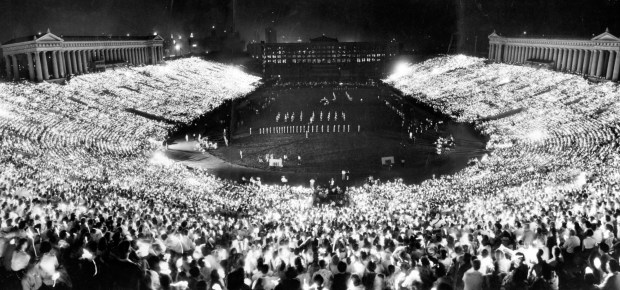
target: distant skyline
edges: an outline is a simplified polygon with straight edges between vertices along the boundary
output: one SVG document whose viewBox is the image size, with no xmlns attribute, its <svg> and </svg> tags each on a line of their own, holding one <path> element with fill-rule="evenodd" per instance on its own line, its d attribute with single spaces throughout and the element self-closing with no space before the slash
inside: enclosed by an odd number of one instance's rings
<svg viewBox="0 0 620 290">
<path fill-rule="evenodd" d="M 503 35 L 560 35 L 566 37 L 586 37 L 603 32 L 607 26 L 611 32 L 620 35 L 620 2 L 615 0 L 428 0 L 238 0 L 236 25 L 241 37 L 247 42 L 265 40 L 265 28 L 269 26 L 276 28 L 279 42 L 293 42 L 300 38 L 304 40 L 324 34 L 346 41 L 385 40 L 395 39 L 409 48 L 434 52 L 441 52 L 446 49 L 453 34 L 460 34 L 458 47 L 463 50 L 471 50 L 476 39 L 478 47 L 486 46 L 486 37 L 494 30 Z M 57 0 L 34 1 L 12 0 L 0 0 L 0 42 L 5 42 L 12 38 L 43 32 L 50 28 L 53 33 L 69 35 L 98 35 L 102 34 L 125 35 L 145 35 L 156 31 L 162 35 L 179 34 L 187 36 L 192 32 L 197 37 L 209 36 L 214 26 L 218 33 L 230 32 L 232 21 L 232 0 L 108 0 L 104 1 L 84 0 L 77 1 Z"/>
</svg>

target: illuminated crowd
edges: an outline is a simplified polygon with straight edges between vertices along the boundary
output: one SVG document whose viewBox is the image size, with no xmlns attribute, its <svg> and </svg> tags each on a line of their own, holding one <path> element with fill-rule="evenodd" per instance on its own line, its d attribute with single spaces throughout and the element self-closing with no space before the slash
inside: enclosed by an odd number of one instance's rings
<svg viewBox="0 0 620 290">
<path fill-rule="evenodd" d="M 459 172 L 410 186 L 398 181 L 374 182 L 347 190 L 349 205 L 312 207 L 312 188 L 275 185 L 241 184 L 217 178 L 200 169 L 187 168 L 166 158 L 159 142 L 173 125 L 164 121 L 188 122 L 226 99 L 243 96 L 257 86 L 257 79 L 227 66 L 194 59 L 177 60 L 160 67 L 131 68 L 76 77 L 67 84 L 0 84 L 0 284 L 8 289 L 70 288 L 81 289 L 530 289 L 619 289 L 619 280 L 620 153 L 620 94 L 615 84 L 591 84 L 577 76 L 502 64 L 487 64 L 481 59 L 459 56 L 432 58 L 389 78 L 385 82 L 460 121 L 470 121 L 491 138 L 488 147 L 491 153 Z M 126 109 L 134 109 L 162 119 L 146 118 Z"/>
</svg>

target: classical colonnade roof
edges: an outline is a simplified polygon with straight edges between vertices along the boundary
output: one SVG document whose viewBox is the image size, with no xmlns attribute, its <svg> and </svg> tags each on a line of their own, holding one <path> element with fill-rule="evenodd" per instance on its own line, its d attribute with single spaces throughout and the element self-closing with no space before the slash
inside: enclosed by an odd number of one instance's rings
<svg viewBox="0 0 620 290">
<path fill-rule="evenodd" d="M 610 33 L 607 28 L 606 31 L 589 39 L 585 38 L 559 38 L 537 37 L 505 37 L 498 34 L 494 31 L 488 37 L 491 43 L 506 44 L 531 44 L 542 45 L 546 44 L 555 45 L 566 45 L 589 46 L 603 46 L 620 47 L 620 38 Z"/>
</svg>

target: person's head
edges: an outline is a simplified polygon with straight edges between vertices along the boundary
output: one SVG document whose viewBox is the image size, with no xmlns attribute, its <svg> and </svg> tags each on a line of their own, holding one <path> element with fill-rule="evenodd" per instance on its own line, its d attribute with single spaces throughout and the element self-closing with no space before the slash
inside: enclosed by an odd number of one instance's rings
<svg viewBox="0 0 620 290">
<path fill-rule="evenodd" d="M 338 263 L 337 268 L 340 273 L 345 273 L 347 268 L 347 264 L 344 262 L 342 261 Z"/>
<path fill-rule="evenodd" d="M 206 290 L 207 288 L 207 283 L 203 280 L 201 280 L 197 282 L 196 286 L 196 290 Z"/>
<path fill-rule="evenodd" d="M 285 275 L 287 279 L 292 279 L 296 278 L 298 274 L 295 268 L 291 267 L 288 267 L 286 270 Z"/>
<path fill-rule="evenodd" d="M 370 261 L 369 261 L 367 265 L 367 270 L 370 272 L 374 272 L 376 269 L 376 264 L 374 262 Z"/>
<path fill-rule="evenodd" d="M 360 277 L 356 274 L 355 274 L 351 276 L 351 281 L 353 285 L 353 286 L 358 287 L 361 285 L 361 281 Z"/>
<path fill-rule="evenodd" d="M 119 244 L 118 248 L 119 256 L 124 259 L 127 259 L 129 256 L 131 245 L 129 241 L 123 241 Z"/>
<path fill-rule="evenodd" d="M 319 263 L 319 267 L 322 269 L 326 268 L 326 264 L 325 260 L 320 260 Z"/>
<path fill-rule="evenodd" d="M 189 271 L 190 276 L 193 278 L 197 278 L 200 274 L 200 269 L 197 267 L 191 267 Z"/>
<path fill-rule="evenodd" d="M 315 275 L 313 279 L 313 281 L 319 288 L 323 286 L 324 280 L 322 276 L 320 275 Z"/>
<path fill-rule="evenodd" d="M 474 259 L 472 262 L 472 263 L 474 270 L 479 270 L 481 266 L 481 261 L 477 259 Z"/>
<path fill-rule="evenodd" d="M 259 269 L 261 272 L 262 273 L 266 275 L 267 274 L 269 270 L 269 266 L 266 264 L 261 264 L 263 265 L 259 265 Z"/>
<path fill-rule="evenodd" d="M 47 253 L 51 251 L 52 247 L 51 243 L 48 241 L 43 241 L 40 246 L 40 248 L 39 250 L 41 254 L 43 254 Z"/>
</svg>

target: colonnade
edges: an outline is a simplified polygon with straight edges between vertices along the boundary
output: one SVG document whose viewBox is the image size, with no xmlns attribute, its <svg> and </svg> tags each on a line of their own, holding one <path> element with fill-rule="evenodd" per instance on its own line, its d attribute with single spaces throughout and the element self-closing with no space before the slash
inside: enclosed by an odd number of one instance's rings
<svg viewBox="0 0 620 290">
<path fill-rule="evenodd" d="M 616 47 L 610 48 L 588 47 L 557 47 L 531 46 L 519 44 L 495 44 L 491 43 L 489 53 L 489 59 L 494 61 L 515 64 L 524 63 L 529 60 L 542 61 L 552 61 L 555 69 L 559 71 L 568 72 L 598 77 L 614 81 L 618 81 L 620 76 L 620 50 Z"/>
<path fill-rule="evenodd" d="M 6 74 L 8 78 L 17 81 L 20 79 L 20 64 L 27 66 L 29 79 L 33 81 L 39 81 L 63 78 L 69 75 L 83 74 L 95 69 L 94 61 L 102 61 L 107 64 L 112 63 L 128 63 L 133 65 L 148 64 L 155 64 L 160 63 L 163 59 L 163 47 L 159 46 L 141 47 L 101 48 L 73 49 L 70 47 L 61 48 L 60 50 L 44 50 L 10 54 L 4 56 Z"/>
</svg>

